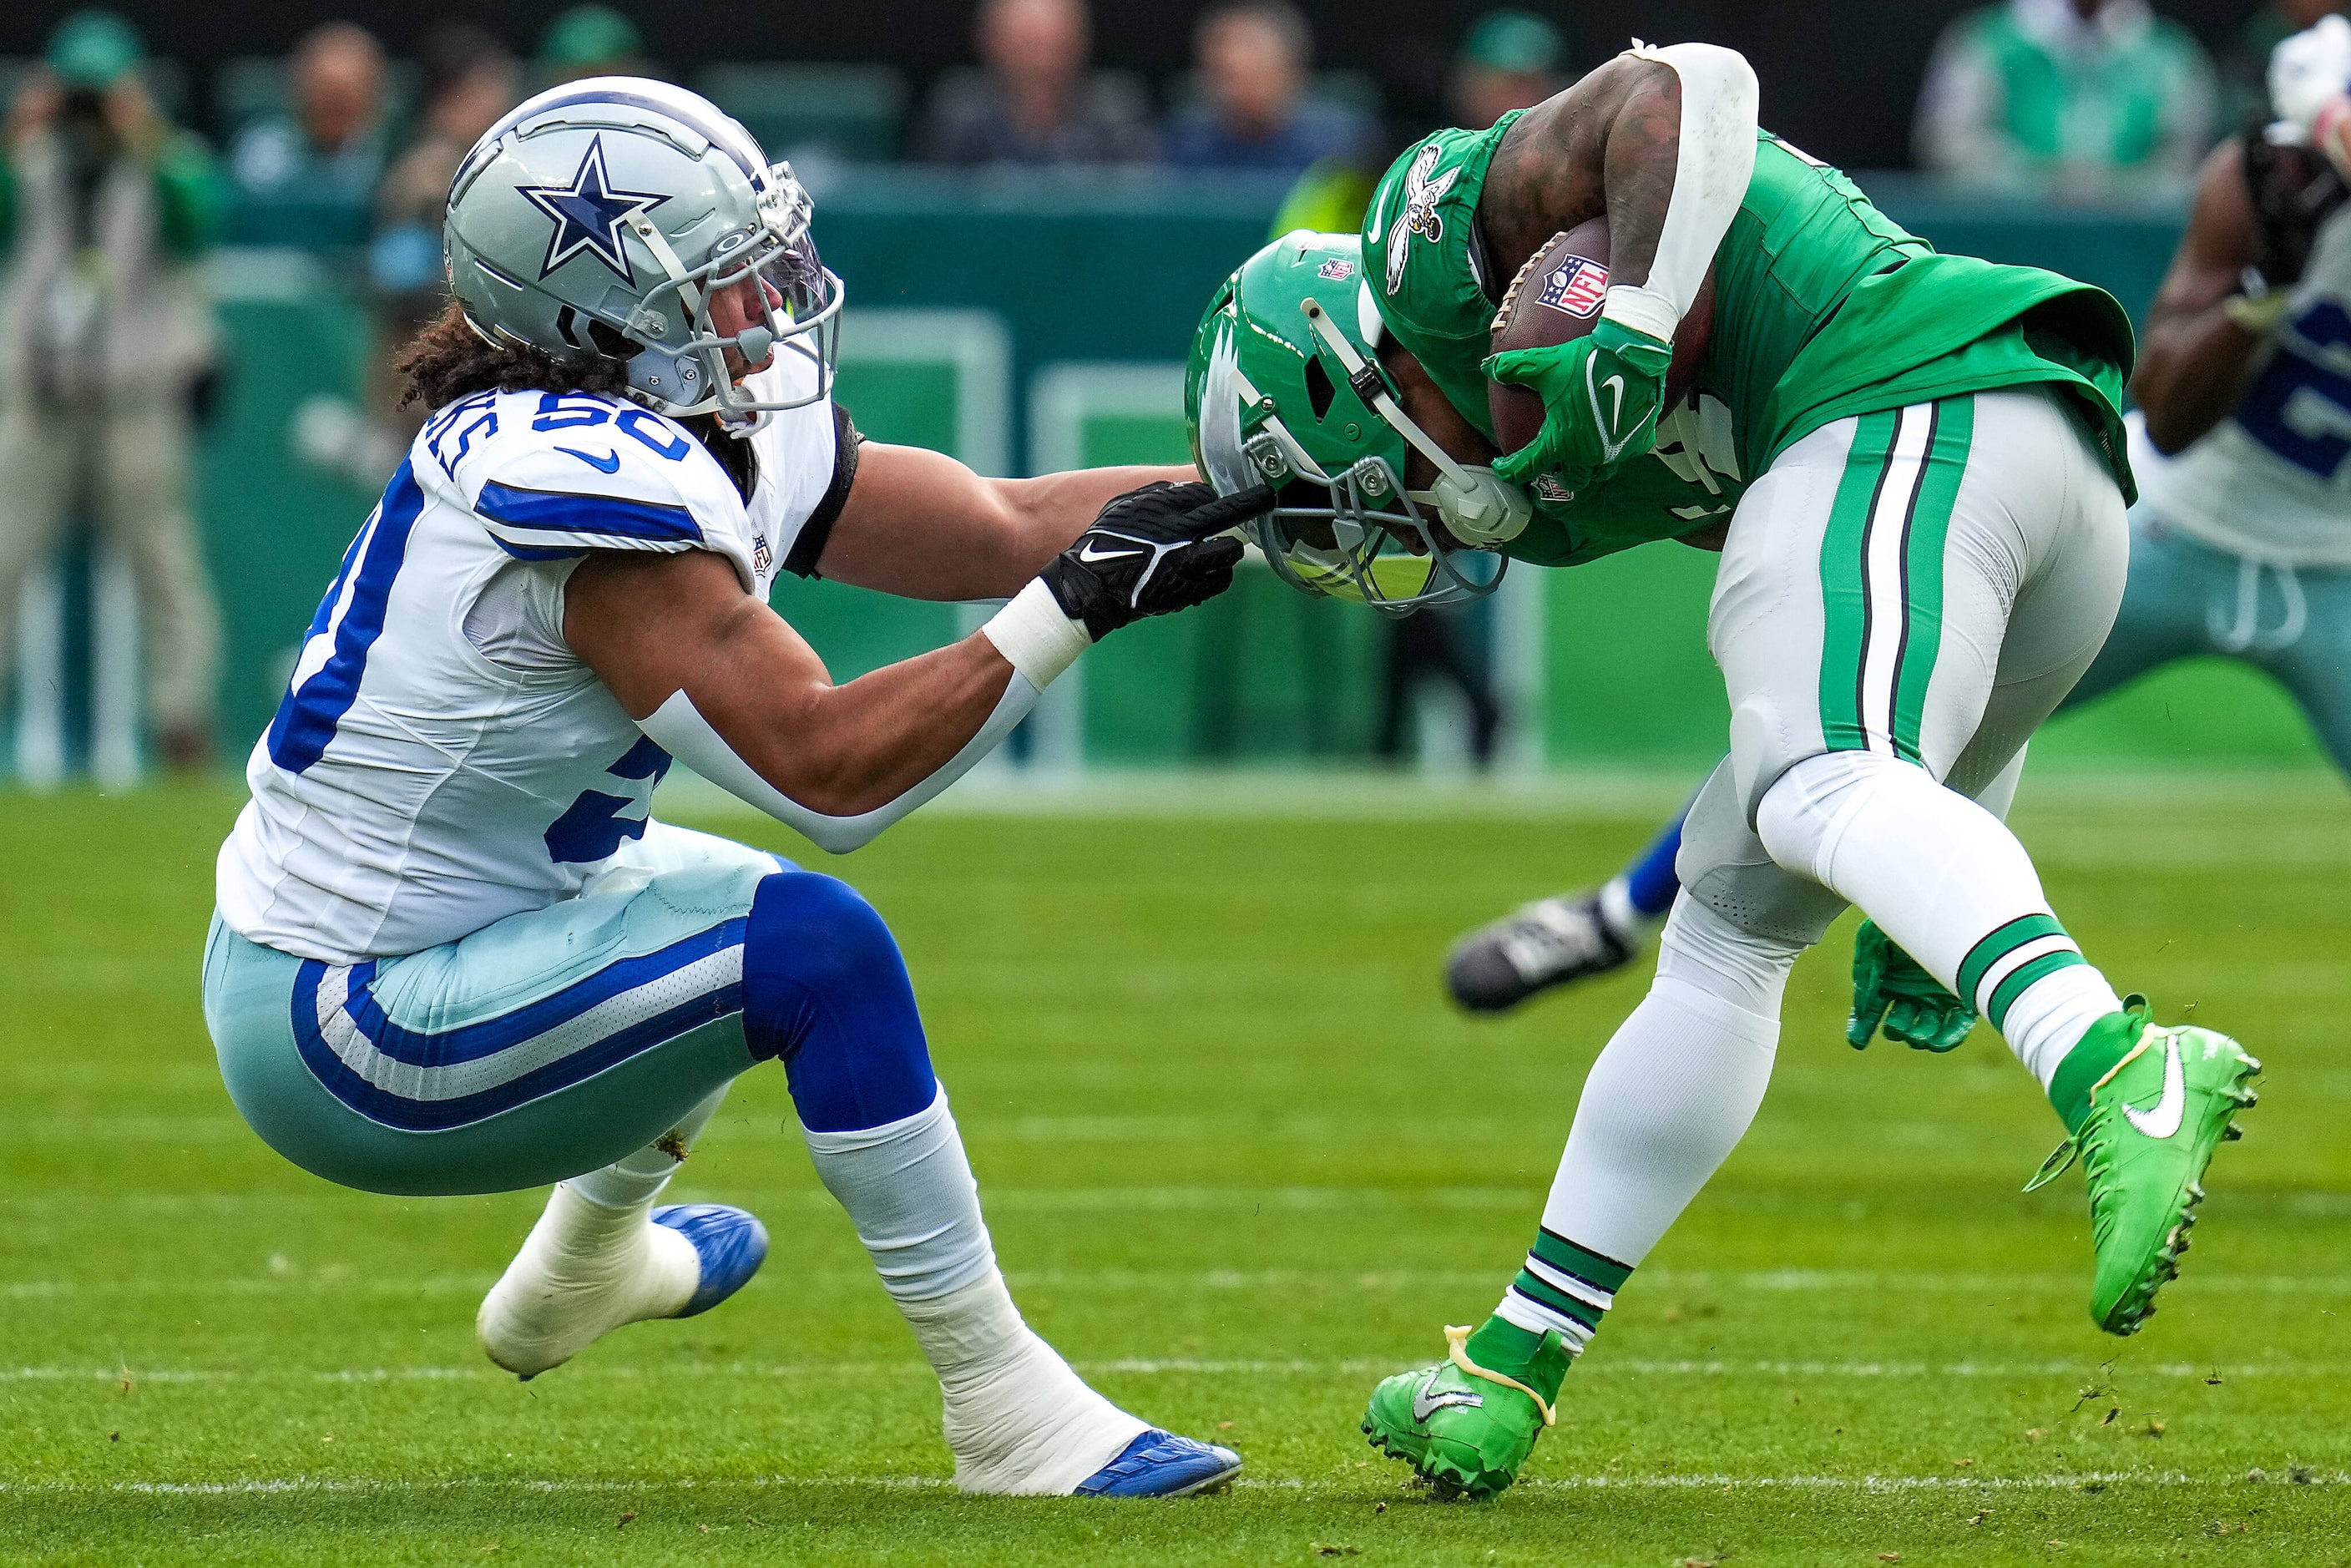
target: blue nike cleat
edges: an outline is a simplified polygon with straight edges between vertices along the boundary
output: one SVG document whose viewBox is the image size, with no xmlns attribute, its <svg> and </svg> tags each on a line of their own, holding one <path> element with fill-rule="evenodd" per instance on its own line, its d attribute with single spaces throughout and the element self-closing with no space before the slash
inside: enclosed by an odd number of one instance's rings
<svg viewBox="0 0 2351 1568">
<path fill-rule="evenodd" d="M 768 1249 L 768 1238 L 762 1223 L 747 1210 L 723 1205 L 706 1203 L 666 1206 L 654 1208 L 648 1217 L 652 1224 L 677 1231 L 692 1243 L 700 1263 L 700 1282 L 684 1307 L 672 1315 L 678 1318 L 693 1317 L 719 1304 L 747 1284 L 763 1264 Z"/>
<path fill-rule="evenodd" d="M 1116 1458 L 1073 1489 L 1074 1496 L 1143 1498 L 1174 1498 L 1225 1490 L 1242 1468 L 1242 1458 L 1232 1450 L 1154 1428 L 1138 1435 Z"/>
</svg>

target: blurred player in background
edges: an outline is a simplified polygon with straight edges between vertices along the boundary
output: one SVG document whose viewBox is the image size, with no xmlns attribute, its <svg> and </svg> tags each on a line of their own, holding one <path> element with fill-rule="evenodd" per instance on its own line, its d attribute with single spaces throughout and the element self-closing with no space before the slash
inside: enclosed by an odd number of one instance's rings
<svg viewBox="0 0 2351 1568">
<path fill-rule="evenodd" d="M 9 259 L 0 290 L 0 667 L 15 649 L 14 624 L 24 579 L 49 557 L 76 511 L 83 507 L 135 571 L 151 670 L 148 716 L 167 766 L 193 770 L 211 762 L 219 643 L 218 616 L 190 508 L 192 391 L 214 364 L 212 317 L 194 263 L 213 236 L 221 203 L 211 156 L 162 117 L 139 78 L 143 46 L 129 25 L 109 12 L 81 12 L 57 26 L 44 63 L 9 108 L 0 179 L 0 244 Z"/>
<path fill-rule="evenodd" d="M 2096 1265 L 2090 1310 L 2108 1333 L 2134 1333 L 2184 1249 L 2205 1170 L 2259 1068 L 2234 1042 L 2204 1029 L 2154 1027 L 2142 999 L 2126 1005 L 2052 915 L 2028 855 L 2001 822 L 2027 739 L 2097 653 L 2124 586 L 2126 466 L 2119 401 L 2132 350 L 2127 320 L 2110 296 L 2051 274 L 1937 254 L 1880 215 L 1845 178 L 1757 129 L 1754 74 L 1729 49 L 1637 47 L 1546 104 L 1482 132 L 1440 131 L 1401 156 L 1375 196 L 1360 250 L 1364 283 L 1305 236 L 1244 268 L 1205 321 L 1191 388 L 1202 467 L 1227 491 L 1270 482 L 1279 504 L 1252 531 L 1279 573 L 1299 586 L 1405 612 L 1481 591 L 1456 557 L 1467 547 L 1565 565 L 1664 537 L 1722 548 L 1708 636 L 1731 696 L 1733 753 L 1698 795 L 1655 985 L 1593 1066 L 1533 1249 L 1484 1325 L 1447 1331 L 1448 1360 L 1380 1385 L 1363 1421 L 1371 1440 L 1444 1488 L 1486 1496 L 1508 1485 L 1555 1410 L 1561 1383 L 1626 1279 L 1743 1134 L 1768 1084 L 1787 974 L 1850 901 L 1947 988 L 1978 1002 L 2043 1086 L 2068 1134 L 2035 1185 L 2085 1155 Z M 1586 328 L 1487 354 L 1507 297 L 1543 301 Z M 1523 265 L 1599 217 L 1610 229 L 1604 275 L 1582 262 L 1527 284 Z M 1536 392 L 1541 428 L 1487 467 L 1499 426 L 1489 380 Z M 1389 336 L 1451 408 L 1435 431 L 1414 421 L 1405 377 L 1377 357 Z M 1510 1092 L 1471 1071 L 1439 1103 L 1474 1120 Z M 1688 506 L 1619 506 L 1613 486 L 1672 479 Z M 1702 333 L 1685 389 L 1667 394 L 1687 319 Z"/>
<path fill-rule="evenodd" d="M 1216 537 L 1269 502 L 1264 491 L 1223 498 L 1182 470 L 1121 469 L 998 482 L 933 453 L 863 443 L 829 395 L 841 284 L 817 260 L 806 191 L 705 99 L 641 78 L 558 87 L 496 122 L 455 172 L 444 229 L 454 299 L 404 361 L 430 417 L 321 602 L 279 710 L 247 766 L 252 799 L 222 852 L 204 1001 L 231 1097 L 273 1147 L 325 1178 L 366 1190 L 430 1196 L 559 1185 L 476 1321 L 491 1360 L 528 1378 L 627 1322 L 705 1312 L 743 1285 L 766 1255 L 765 1231 L 739 1208 L 653 1204 L 737 1075 L 780 1059 L 818 1173 L 849 1214 L 941 1383 L 957 1484 L 979 1492 L 1173 1496 L 1223 1484 L 1240 1465 L 1230 1451 L 1156 1430 L 1092 1392 L 1020 1319 L 1005 1287 L 897 946 L 877 914 L 846 884 L 740 845 L 650 821 L 651 794 L 675 758 L 838 853 L 862 844 L 983 758 L 1087 645 L 1138 618 L 1194 605 L 1228 587 L 1241 544 Z M 1011 601 L 972 637 L 841 686 L 765 600 L 784 570 L 927 600 Z"/>
<path fill-rule="evenodd" d="M 2336 767 L 2351 774 L 2351 383 L 2339 357 L 2351 340 L 2351 214 L 2344 178 L 2313 132 L 2351 80 L 2351 23 L 2332 16 L 2275 51 L 2273 115 L 2215 150 L 2203 166 L 2188 230 L 2152 310 L 2132 388 L 2145 419 L 2132 417 L 2132 455 L 2143 495 L 2130 515 L 2130 574 L 2116 622 L 2099 656 L 2059 707 L 2064 712 L 2184 656 L 2226 656 L 2268 672 L 2293 695 Z M 1539 900 L 1464 938 L 1447 961 L 1447 988 L 1472 1010 L 1504 1011 L 1541 991 L 1620 968 L 1644 948 L 1674 901 L 1680 820 L 1604 887 Z M 1848 1029 L 1853 1044 L 1865 1045 L 1882 1020 L 1889 1037 L 1937 1051 L 1957 1047 L 1978 1015 L 1914 969 L 1896 965 L 1895 993 L 1865 990 Z M 1861 939 L 1862 969 L 1889 961 L 1874 932 Z"/>
</svg>

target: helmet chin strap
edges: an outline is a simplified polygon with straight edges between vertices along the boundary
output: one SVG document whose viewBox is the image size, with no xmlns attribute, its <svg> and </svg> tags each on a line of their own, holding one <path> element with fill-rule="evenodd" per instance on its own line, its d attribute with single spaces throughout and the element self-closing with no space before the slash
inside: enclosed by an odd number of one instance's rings
<svg viewBox="0 0 2351 1568">
<path fill-rule="evenodd" d="M 1414 497 L 1434 505 L 1450 535 L 1471 548 L 1489 549 L 1519 537 L 1531 519 L 1531 503 L 1521 490 L 1500 480 L 1489 467 L 1459 465 L 1400 408 L 1376 368 L 1359 355 L 1319 301 L 1309 298 L 1301 305 L 1312 330 L 1348 372 L 1350 385 L 1364 401 L 1437 469 L 1438 478 L 1429 490 Z"/>
</svg>

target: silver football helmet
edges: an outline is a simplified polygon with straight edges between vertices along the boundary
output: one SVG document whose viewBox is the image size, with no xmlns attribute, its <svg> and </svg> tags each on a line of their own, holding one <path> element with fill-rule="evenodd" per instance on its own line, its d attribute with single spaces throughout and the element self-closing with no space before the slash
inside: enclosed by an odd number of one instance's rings
<svg viewBox="0 0 2351 1568">
<path fill-rule="evenodd" d="M 769 163 L 748 131 L 698 95 L 645 78 L 603 77 L 568 82 L 528 99 L 486 133 L 459 167 L 447 203 L 444 238 L 449 283 L 472 328 L 491 343 L 523 343 L 567 361 L 597 356 L 625 361 L 632 392 L 657 411 L 674 415 L 712 413 L 738 432 L 774 410 L 802 406 L 830 394 L 842 283 L 821 265 L 809 233 L 813 204 L 786 162 Z M 756 366 L 774 353 L 802 356 L 814 373 L 761 379 L 789 389 L 785 401 L 763 401 L 728 374 L 726 349 Z M 721 335 L 712 321 L 712 296 L 757 274 L 764 315 L 734 335 Z"/>
</svg>

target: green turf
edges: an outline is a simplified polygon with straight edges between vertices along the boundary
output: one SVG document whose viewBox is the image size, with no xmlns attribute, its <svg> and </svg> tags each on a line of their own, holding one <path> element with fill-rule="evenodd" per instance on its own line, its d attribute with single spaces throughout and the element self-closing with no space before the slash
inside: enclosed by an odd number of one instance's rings
<svg viewBox="0 0 2351 1568">
<path fill-rule="evenodd" d="M 935 1387 L 788 1126 L 779 1072 L 744 1083 L 673 1190 L 757 1207 L 776 1239 L 766 1272 L 710 1316 L 632 1329 L 528 1387 L 492 1374 L 471 1342 L 473 1307 L 535 1214 L 537 1196 L 402 1202 L 334 1190 L 280 1162 L 238 1123 L 214 1075 L 195 999 L 214 850 L 235 801 L 210 792 L 7 801 L 10 851 L 0 894 L 0 1558 L 97 1562 L 1305 1562 L 1331 1552 L 1402 1563 L 2338 1562 L 2350 1557 L 2351 1055 L 2351 809 L 2332 782 L 2289 779 L 2105 800 L 2077 779 L 2019 812 L 2061 914 L 2117 982 L 2243 1038 L 2272 1070 L 2246 1142 L 2223 1149 L 2188 1270 L 2147 1333 L 2125 1343 L 2093 1331 L 2078 1176 L 2029 1197 L 2017 1190 L 2058 1132 L 2029 1082 L 1985 1031 L 1949 1059 L 1842 1045 L 1844 932 L 1798 970 L 1773 1092 L 1749 1140 L 1624 1293 L 1520 1487 L 1484 1508 L 1432 1504 L 1361 1445 L 1354 1422 L 1377 1375 L 1441 1353 L 1440 1325 L 1485 1312 L 1529 1242 L 1585 1065 L 1644 984 L 1627 976 L 1495 1026 L 1452 1018 L 1436 995 L 1436 961 L 1454 931 L 1532 892 L 1593 876 L 1640 842 L 1648 821 L 915 820 L 844 865 L 903 936 L 1013 1288 L 1035 1323 L 1104 1389 L 1158 1422 L 1238 1447 L 1250 1467 L 1236 1493 L 1173 1506 L 965 1500 L 946 1488 Z"/>
</svg>

